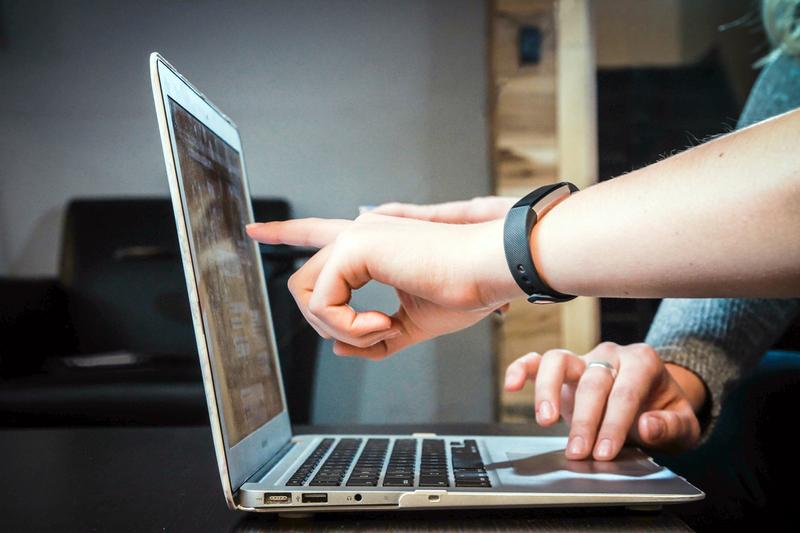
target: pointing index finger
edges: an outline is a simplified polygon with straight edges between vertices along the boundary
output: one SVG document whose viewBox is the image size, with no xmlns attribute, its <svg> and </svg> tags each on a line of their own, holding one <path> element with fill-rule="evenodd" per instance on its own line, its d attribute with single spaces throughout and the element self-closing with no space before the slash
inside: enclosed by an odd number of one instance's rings
<svg viewBox="0 0 800 533">
<path fill-rule="evenodd" d="M 267 244 L 284 244 L 294 246 L 303 246 L 321 248 L 334 241 L 338 235 L 354 222 L 349 220 L 337 219 L 307 218 L 283 221 L 248 224 L 246 228 L 247 234 L 256 241 Z"/>
</svg>

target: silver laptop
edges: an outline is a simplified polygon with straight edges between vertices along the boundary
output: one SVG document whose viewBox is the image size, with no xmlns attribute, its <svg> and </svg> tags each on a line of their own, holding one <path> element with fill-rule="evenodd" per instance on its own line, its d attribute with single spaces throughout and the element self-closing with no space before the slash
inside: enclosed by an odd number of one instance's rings
<svg viewBox="0 0 800 533">
<path fill-rule="evenodd" d="M 216 456 L 225 499 L 232 510 L 265 511 L 381 510 L 419 508 L 621 505 L 649 506 L 703 499 L 703 493 L 680 477 L 658 465 L 640 451 L 626 448 L 614 462 L 568 461 L 564 455 L 566 437 L 519 437 L 421 434 L 399 435 L 293 435 L 282 383 L 262 265 L 257 245 L 245 234 L 245 227 L 253 218 L 240 137 L 236 125 L 157 53 L 150 57 L 152 85 L 196 337 Z"/>
</svg>

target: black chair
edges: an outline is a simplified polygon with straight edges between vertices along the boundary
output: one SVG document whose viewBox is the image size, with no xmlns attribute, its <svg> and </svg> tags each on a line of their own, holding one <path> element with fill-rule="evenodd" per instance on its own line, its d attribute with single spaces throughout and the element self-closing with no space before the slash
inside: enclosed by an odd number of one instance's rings
<svg viewBox="0 0 800 533">
<path fill-rule="evenodd" d="M 6 341 L 0 350 L 0 425 L 100 424 L 205 424 L 207 417 L 172 208 L 169 199 L 104 199 L 72 201 L 67 208 L 58 280 L 0 280 L 0 332 Z M 304 250 L 261 246 L 288 405 L 294 423 L 309 422 L 318 338 L 297 309 L 285 284 L 297 258 L 308 254 Z M 284 220 L 291 214 L 284 200 L 266 199 L 252 202 L 256 220 Z"/>
</svg>

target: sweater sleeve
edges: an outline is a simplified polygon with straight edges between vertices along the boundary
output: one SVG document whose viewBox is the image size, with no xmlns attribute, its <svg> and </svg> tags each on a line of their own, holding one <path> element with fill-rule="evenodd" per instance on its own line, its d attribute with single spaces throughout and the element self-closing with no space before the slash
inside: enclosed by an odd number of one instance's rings
<svg viewBox="0 0 800 533">
<path fill-rule="evenodd" d="M 704 438 L 708 435 L 719 413 L 723 396 L 732 384 L 756 365 L 763 354 L 781 335 L 800 312 L 800 299 L 666 299 L 661 304 L 648 333 L 646 342 L 653 346 L 664 362 L 676 364 L 691 370 L 703 380 L 707 388 L 710 405 L 710 422 L 704 429 Z"/>
</svg>

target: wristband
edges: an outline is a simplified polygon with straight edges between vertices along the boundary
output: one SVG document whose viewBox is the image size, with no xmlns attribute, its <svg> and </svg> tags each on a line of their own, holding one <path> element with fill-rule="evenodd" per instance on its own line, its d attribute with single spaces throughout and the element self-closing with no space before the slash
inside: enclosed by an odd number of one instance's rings
<svg viewBox="0 0 800 533">
<path fill-rule="evenodd" d="M 530 234 L 535 223 L 543 217 L 546 212 L 561 200 L 579 190 L 573 183 L 562 182 L 541 187 L 526 195 L 511 208 L 506 217 L 504 227 L 504 249 L 508 266 L 516 282 L 528 296 L 528 301 L 532 303 L 558 303 L 568 301 L 576 297 L 555 291 L 542 281 L 534 264 L 530 248 Z"/>
</svg>

